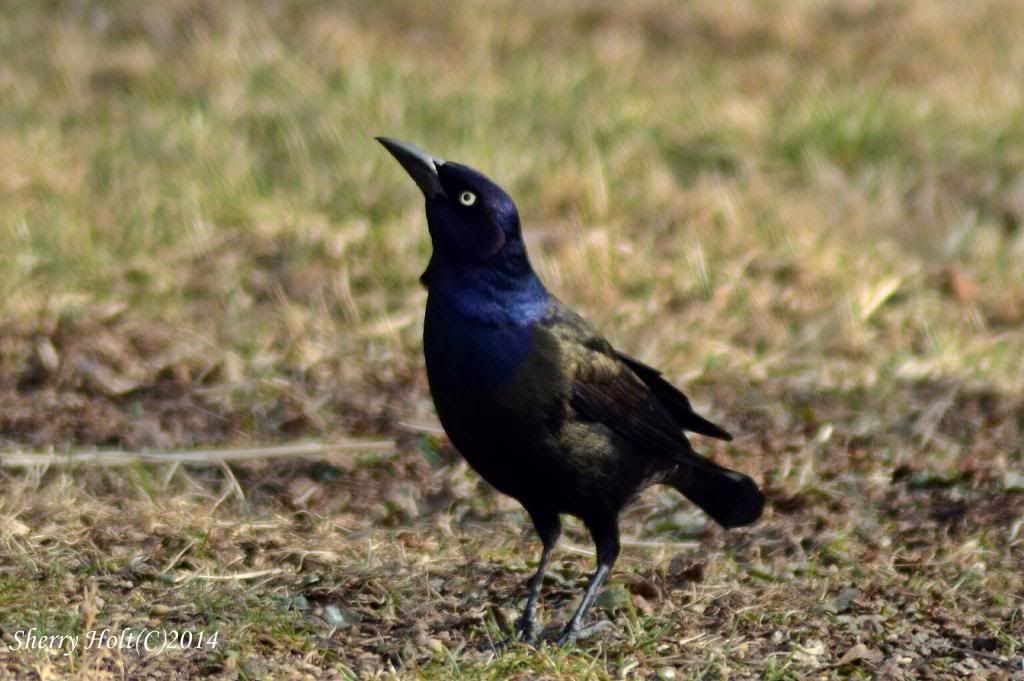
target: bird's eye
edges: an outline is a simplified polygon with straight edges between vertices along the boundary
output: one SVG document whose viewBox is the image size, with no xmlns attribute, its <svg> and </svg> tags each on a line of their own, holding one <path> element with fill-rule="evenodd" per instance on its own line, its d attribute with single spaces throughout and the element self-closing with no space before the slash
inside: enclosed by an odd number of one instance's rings
<svg viewBox="0 0 1024 681">
<path fill-rule="evenodd" d="M 469 191 L 462 191 L 459 196 L 459 202 L 463 205 L 468 207 L 474 205 L 477 199 L 476 195 Z"/>
</svg>

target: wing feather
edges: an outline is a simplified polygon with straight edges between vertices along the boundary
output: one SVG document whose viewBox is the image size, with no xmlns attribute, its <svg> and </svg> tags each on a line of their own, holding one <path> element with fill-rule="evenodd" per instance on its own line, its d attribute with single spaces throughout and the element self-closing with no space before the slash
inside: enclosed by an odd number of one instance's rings
<svg viewBox="0 0 1024 681">
<path fill-rule="evenodd" d="M 552 335 L 569 380 L 568 406 L 581 418 L 602 424 L 643 450 L 677 459 L 695 457 L 677 419 L 669 406 L 664 404 L 657 393 L 632 364 L 643 365 L 618 353 L 577 314 L 560 304 L 555 304 L 540 328 Z"/>
<path fill-rule="evenodd" d="M 645 383 L 682 429 L 703 435 L 729 441 L 733 439 L 731 434 L 719 426 L 696 413 L 686 395 L 666 380 L 659 371 L 624 353 L 616 351 L 616 356 L 628 366 Z"/>
</svg>

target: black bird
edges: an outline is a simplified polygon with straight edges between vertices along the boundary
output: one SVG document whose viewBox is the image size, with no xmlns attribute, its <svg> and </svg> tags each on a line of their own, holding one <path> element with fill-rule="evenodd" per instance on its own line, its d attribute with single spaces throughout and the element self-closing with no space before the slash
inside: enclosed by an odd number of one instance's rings
<svg viewBox="0 0 1024 681">
<path fill-rule="evenodd" d="M 752 523 L 762 514 L 764 497 L 751 478 L 720 466 L 693 452 L 683 430 L 729 441 L 731 434 L 694 412 L 688 399 L 656 370 L 615 349 L 583 319 L 548 292 L 531 267 L 523 240 L 517 208 L 506 192 L 476 169 L 435 158 L 413 145 L 384 137 L 377 138 L 423 190 L 433 253 L 420 281 L 428 288 L 423 341 L 428 381 L 438 416 L 452 443 L 478 473 L 498 490 L 517 499 L 529 514 L 544 546 L 524 610 L 516 625 L 518 636 L 532 644 L 538 636 L 535 609 L 548 560 L 561 532 L 560 513 L 575 516 L 583 520 L 596 545 L 597 568 L 576 611 L 560 635 L 559 643 L 573 642 L 580 634 L 582 622 L 619 553 L 618 515 L 625 504 L 645 487 L 660 483 L 671 485 L 727 529 Z"/>
</svg>

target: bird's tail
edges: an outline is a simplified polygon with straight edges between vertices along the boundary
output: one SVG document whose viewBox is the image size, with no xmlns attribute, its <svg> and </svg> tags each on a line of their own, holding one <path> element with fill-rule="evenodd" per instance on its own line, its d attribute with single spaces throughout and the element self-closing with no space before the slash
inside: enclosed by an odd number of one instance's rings
<svg viewBox="0 0 1024 681">
<path fill-rule="evenodd" d="M 727 469 L 697 455 L 693 464 L 682 464 L 667 482 L 704 511 L 714 520 L 725 528 L 731 528 L 751 524 L 761 516 L 766 498 L 754 481 L 746 475 Z"/>
</svg>

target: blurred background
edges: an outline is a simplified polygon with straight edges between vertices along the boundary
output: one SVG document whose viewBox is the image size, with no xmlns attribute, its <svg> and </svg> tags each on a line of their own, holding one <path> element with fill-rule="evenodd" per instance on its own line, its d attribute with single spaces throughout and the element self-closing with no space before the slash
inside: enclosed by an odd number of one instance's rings
<svg viewBox="0 0 1024 681">
<path fill-rule="evenodd" d="M 961 643 L 988 636 L 1009 657 L 1022 645 L 1010 632 L 1021 592 L 1019 525 L 1024 402 L 1024 4 L 1010 0 L 721 2 L 538 0 L 450 3 L 168 0 L 160 3 L 12 0 L 0 7 L 0 447 L 9 451 L 150 450 L 387 438 L 388 453 L 210 468 L 148 463 L 124 470 L 6 468 L 4 512 L 19 559 L 8 563 L 7 588 L 43 604 L 29 620 L 50 626 L 88 591 L 86 575 L 116 573 L 141 555 L 161 569 L 219 570 L 232 563 L 239 537 L 223 524 L 275 513 L 290 538 L 252 538 L 241 565 L 292 566 L 297 581 L 310 551 L 334 551 L 319 569 L 327 589 L 304 592 L 286 578 L 236 594 L 204 583 L 186 595 L 235 632 L 235 656 L 188 657 L 195 666 L 237 674 L 239 654 L 259 677 L 267 650 L 318 651 L 310 660 L 354 673 L 392 664 L 448 665 L 436 647 L 500 630 L 501 613 L 455 622 L 468 609 L 435 600 L 447 587 L 421 585 L 416 547 L 375 559 L 347 531 L 380 544 L 403 544 L 378 528 L 447 527 L 429 553 L 463 577 L 472 555 L 501 566 L 516 556 L 524 579 L 535 548 L 517 533 L 525 518 L 469 474 L 438 431 L 423 373 L 420 340 L 425 293 L 417 282 L 430 250 L 419 192 L 372 137 L 387 134 L 482 170 L 517 199 L 531 255 L 543 280 L 626 351 L 661 368 L 704 412 L 740 436 L 730 445 L 700 441 L 700 449 L 766 482 L 774 515 L 741 547 L 711 531 L 677 497 L 654 491 L 642 499 L 626 531 L 634 540 L 670 542 L 644 558 L 660 595 L 680 531 L 726 566 L 716 583 L 762 583 L 762 603 L 793 601 L 793 591 L 744 571 L 751 561 L 766 575 L 786 574 L 806 595 L 833 587 L 786 564 L 814 562 L 829 531 L 840 572 L 938 545 L 949 571 L 930 574 L 938 594 L 971 583 L 943 613 L 969 628 Z M 837 661 L 858 636 L 790 645 L 770 638 L 782 620 L 718 633 L 778 670 Z M 363 625 L 337 625 L 353 639 L 327 655 L 305 609 L 291 604 L 269 619 L 290 643 L 263 643 L 236 604 L 267 613 L 263 593 L 275 589 L 316 609 L 336 603 Z M 708 620 L 647 613 L 631 590 L 634 622 L 708 630 Z M 388 613 L 347 593 L 366 594 L 369 574 L 391 574 Z M 514 608 L 515 580 L 480 598 Z M 136 523 L 132 532 L 103 535 L 97 518 Z M 570 554 L 567 580 L 585 577 L 590 558 Z M 425 624 L 411 603 L 448 614 L 442 624 Z M 40 562 L 62 566 L 52 582 L 34 580 Z M 459 529 L 480 521 L 496 533 L 470 539 Z M 992 572 L 958 582 L 983 556 Z M 217 535 L 201 552 L 187 537 Z M 572 660 L 547 672 L 575 674 Z M 633 639 L 615 662 L 638 654 Z M 740 667 L 761 678 L 768 667 Z"/>
<path fill-rule="evenodd" d="M 10 3 L 2 14 L 0 234 L 4 399 L 0 436 L 16 444 L 162 446 L 290 435 L 290 431 L 373 430 L 406 415 L 408 397 L 424 392 L 417 351 L 423 294 L 416 281 L 430 249 L 419 199 L 371 136 L 391 134 L 488 172 L 517 198 L 537 267 L 550 287 L 591 315 L 614 339 L 680 377 L 736 381 L 791 377 L 825 388 L 958 375 L 1007 388 L 1024 386 L 1024 266 L 1024 115 L 1024 51 L 1014 37 L 1024 12 L 1016 3 L 693 3 L 684 10 L 669 2 L 424 3 L 172 2 L 148 8 L 117 2 Z M 140 427 L 123 395 L 160 390 L 228 419 L 186 425 L 180 413 Z M 48 411 L 47 423 L 32 423 L 37 405 Z"/>
</svg>

